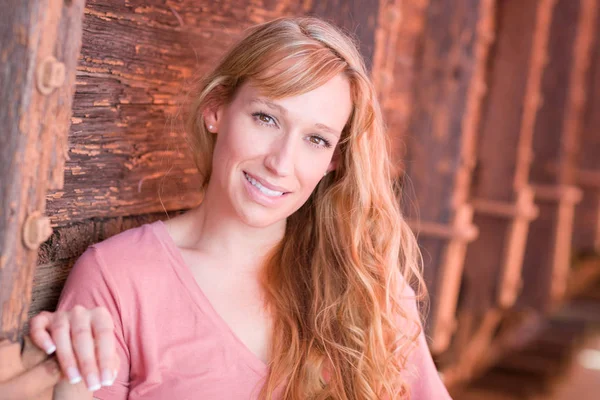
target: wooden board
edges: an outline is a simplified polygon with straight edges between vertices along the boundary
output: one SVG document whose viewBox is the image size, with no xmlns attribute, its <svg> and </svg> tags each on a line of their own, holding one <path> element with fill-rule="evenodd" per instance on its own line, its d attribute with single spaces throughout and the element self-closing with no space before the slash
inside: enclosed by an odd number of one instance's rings
<svg viewBox="0 0 600 400">
<path fill-rule="evenodd" d="M 595 32 L 591 46 L 592 50 L 590 58 L 590 64 L 586 82 L 586 89 L 583 93 L 587 95 L 585 104 L 585 108 L 582 120 L 581 135 L 578 155 L 576 184 L 583 190 L 583 198 L 580 204 L 576 207 L 573 234 L 573 248 L 576 253 L 588 253 L 593 252 L 600 253 L 600 122 L 600 67 L 600 12 L 596 11 Z"/>
<path fill-rule="evenodd" d="M 403 187 L 407 199 L 405 209 L 413 227 L 419 234 L 419 240 L 423 250 L 425 266 L 424 275 L 431 294 L 431 309 L 428 332 L 432 337 L 432 351 L 437 352 L 444 350 L 454 326 L 454 314 L 466 244 L 476 236 L 476 229 L 471 225 L 472 209 L 466 202 L 475 157 L 474 138 L 481 112 L 481 100 L 484 93 L 483 78 L 493 28 L 493 1 L 463 1 L 431 0 L 427 9 L 423 33 L 420 38 L 418 59 L 412 67 L 415 75 L 411 101 L 410 122 L 402 142 L 406 147 Z"/>
<path fill-rule="evenodd" d="M 386 23 L 393 27 L 389 33 L 381 32 L 377 44 L 385 44 L 384 48 L 378 54 L 382 57 L 375 60 L 375 66 L 382 65 L 373 71 L 373 78 L 379 92 L 381 104 L 391 141 L 392 152 L 396 170 L 395 174 L 398 178 L 403 172 L 403 160 L 406 156 L 406 148 L 402 139 L 406 136 L 411 114 L 416 75 L 415 66 L 420 55 L 420 48 L 426 24 L 427 10 L 429 0 L 397 0 L 381 7 L 382 11 L 380 15 L 385 22 L 380 22 L 380 26 Z"/>
<path fill-rule="evenodd" d="M 531 181 L 534 186 L 536 201 L 540 210 L 540 217 L 532 223 L 525 256 L 523 277 L 524 283 L 523 291 L 519 302 L 521 306 L 546 311 L 554 307 L 564 294 L 570 266 L 571 244 L 575 207 L 581 198 L 581 192 L 576 186 L 576 159 L 581 133 L 582 106 L 580 94 L 585 88 L 583 81 L 591 51 L 592 35 L 597 5 L 590 1 L 576 1 L 558 0 L 552 22 L 549 43 L 549 61 L 542 79 L 542 90 L 543 102 L 536 118 L 533 142 L 535 161 L 531 170 Z"/>
<path fill-rule="evenodd" d="M 547 43 L 549 32 L 549 23 L 554 1 L 520 2 L 509 1 L 498 3 L 496 40 L 490 59 L 487 81 L 489 87 L 478 140 L 477 165 L 472 187 L 472 203 L 475 209 L 474 224 L 479 227 L 480 236 L 468 246 L 465 262 L 465 272 L 462 291 L 461 312 L 482 316 L 491 309 L 498 306 L 505 308 L 512 306 L 518 293 L 522 260 L 526 242 L 529 220 L 536 217 L 536 211 L 533 205 L 533 193 L 526 180 L 531 162 L 532 124 L 538 109 L 540 93 L 540 80 L 547 56 Z"/>
<path fill-rule="evenodd" d="M 0 109 L 0 122 L 4 129 L 0 151 L 0 174 L 3 180 L 0 186 L 0 302 L 0 338 L 16 339 L 26 318 L 31 296 L 32 280 L 38 246 L 49 236 L 50 228 L 45 212 L 45 196 L 47 188 L 61 187 L 66 139 L 70 118 L 75 75 L 74 70 L 81 43 L 81 24 L 84 0 L 77 0 L 66 3 L 61 0 L 40 1 L 10 1 L 0 17 L 0 37 L 3 44 L 1 56 L 2 76 L 6 80 L 0 83 L 0 93 L 3 105 Z"/>
</svg>

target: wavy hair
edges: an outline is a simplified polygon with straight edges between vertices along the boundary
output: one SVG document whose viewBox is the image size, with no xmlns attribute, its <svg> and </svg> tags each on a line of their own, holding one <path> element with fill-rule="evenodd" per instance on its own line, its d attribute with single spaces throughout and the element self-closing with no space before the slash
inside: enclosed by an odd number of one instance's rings
<svg viewBox="0 0 600 400">
<path fill-rule="evenodd" d="M 421 272 L 421 258 L 415 238 L 400 212 L 399 191 L 393 180 L 385 127 L 376 93 L 354 40 L 332 25 L 317 18 L 302 17 L 279 19 L 252 27 L 244 38 L 232 47 L 212 72 L 204 77 L 194 95 L 186 127 L 203 184 L 207 185 L 210 178 L 215 135 L 207 131 L 202 114 L 205 107 L 229 103 L 242 83 L 250 81 L 266 96 L 276 99 L 308 92 L 322 85 L 338 74 L 343 74 L 350 82 L 353 108 L 339 144 L 339 162 L 336 170 L 322 179 L 304 205 L 287 219 L 285 236 L 265 260 L 262 272 L 262 283 L 273 322 L 270 350 L 269 371 L 259 397 L 270 399 L 276 394 L 284 399 L 351 399 L 410 398 L 406 377 L 407 360 L 421 329 L 418 313 L 412 312 L 403 297 L 414 294 L 411 284 L 423 298 L 425 293 Z"/>
</svg>

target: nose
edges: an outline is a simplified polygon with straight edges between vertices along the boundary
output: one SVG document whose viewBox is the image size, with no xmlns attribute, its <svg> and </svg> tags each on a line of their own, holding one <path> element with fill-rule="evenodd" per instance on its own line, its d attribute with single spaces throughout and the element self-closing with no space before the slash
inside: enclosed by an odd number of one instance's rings
<svg viewBox="0 0 600 400">
<path fill-rule="evenodd" d="M 280 176 L 288 176 L 292 174 L 294 169 L 294 148 L 293 141 L 289 135 L 286 135 L 273 143 L 264 161 L 265 167 L 274 174 Z"/>
</svg>

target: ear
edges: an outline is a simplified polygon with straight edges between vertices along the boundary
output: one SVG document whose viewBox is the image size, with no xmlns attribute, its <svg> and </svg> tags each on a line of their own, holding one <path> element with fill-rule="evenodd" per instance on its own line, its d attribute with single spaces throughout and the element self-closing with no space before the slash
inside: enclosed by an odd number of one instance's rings
<svg viewBox="0 0 600 400">
<path fill-rule="evenodd" d="M 209 105 L 204 109 L 202 114 L 205 126 L 208 131 L 212 133 L 217 133 L 219 129 L 219 124 L 222 119 L 222 107 L 215 105 Z"/>
</svg>

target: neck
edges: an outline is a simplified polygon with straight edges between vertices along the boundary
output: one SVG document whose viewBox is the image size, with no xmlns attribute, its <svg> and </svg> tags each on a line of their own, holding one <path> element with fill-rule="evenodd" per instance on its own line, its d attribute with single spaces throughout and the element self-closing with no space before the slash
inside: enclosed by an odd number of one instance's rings
<svg viewBox="0 0 600 400">
<path fill-rule="evenodd" d="M 257 228 L 245 224 L 225 203 L 214 197 L 208 189 L 201 204 L 190 213 L 191 225 L 193 229 L 189 236 L 186 247 L 196 250 L 208 255 L 213 255 L 224 261 L 223 265 L 229 268 L 237 268 L 246 270 L 260 268 L 266 255 L 278 244 L 283 237 L 285 230 L 285 221 L 281 221 L 270 226 Z"/>
</svg>

